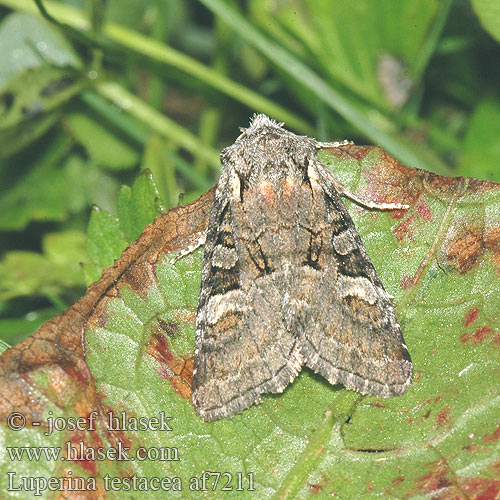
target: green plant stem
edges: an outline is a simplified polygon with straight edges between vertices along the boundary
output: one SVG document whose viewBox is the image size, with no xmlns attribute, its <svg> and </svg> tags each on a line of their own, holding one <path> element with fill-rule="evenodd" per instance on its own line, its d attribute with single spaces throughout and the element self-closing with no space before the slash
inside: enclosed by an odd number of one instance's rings
<svg viewBox="0 0 500 500">
<path fill-rule="evenodd" d="M 34 0 L 35 3 L 40 13 L 46 20 L 55 25 L 61 29 L 65 32 L 72 38 L 76 40 L 92 46 L 98 45 L 98 43 L 94 37 L 76 29 L 72 26 L 59 21 L 48 12 L 45 6 L 45 2 L 42 2 L 42 0 Z"/>
</svg>

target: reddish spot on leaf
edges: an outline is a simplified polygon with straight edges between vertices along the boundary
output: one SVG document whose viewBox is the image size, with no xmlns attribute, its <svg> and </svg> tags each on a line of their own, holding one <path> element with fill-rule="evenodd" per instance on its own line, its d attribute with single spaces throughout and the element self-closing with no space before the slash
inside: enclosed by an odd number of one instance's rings
<svg viewBox="0 0 500 500">
<path fill-rule="evenodd" d="M 492 339 L 491 344 L 497 347 L 500 347 L 500 333 L 496 333 Z"/>
<path fill-rule="evenodd" d="M 396 238 L 399 243 L 402 243 L 407 236 L 410 240 L 414 238 L 414 231 L 412 226 L 415 221 L 419 218 L 425 221 L 430 221 L 432 218 L 432 213 L 428 205 L 424 201 L 420 201 L 415 208 L 415 212 L 410 215 L 393 229 Z M 393 213 L 393 218 L 398 218 Z"/>
<path fill-rule="evenodd" d="M 162 364 L 159 369 L 160 376 L 169 381 L 176 392 L 182 397 L 186 399 L 191 399 L 192 389 L 193 361 L 192 356 L 176 355 L 171 351 L 169 342 L 166 337 L 159 333 L 154 333 L 148 347 L 147 352 Z"/>
<path fill-rule="evenodd" d="M 420 201 L 416 207 L 416 211 L 421 218 L 426 221 L 430 221 L 432 218 L 432 213 L 430 208 L 424 201 Z"/>
<path fill-rule="evenodd" d="M 97 432 L 91 430 L 89 434 L 91 438 L 91 446 L 95 447 L 94 448 L 98 447 L 102 447 L 104 446 L 104 442 L 103 441 Z"/>
<path fill-rule="evenodd" d="M 327 151 L 330 155 L 342 158 L 348 156 L 357 160 L 363 160 L 370 148 L 366 146 L 359 146 L 347 145 L 343 146 L 323 149 L 323 151 Z"/>
<path fill-rule="evenodd" d="M 127 426 L 127 416 L 125 413 L 125 423 L 121 412 L 113 412 L 112 408 L 108 407 L 107 410 L 103 409 L 103 416 L 105 424 L 107 438 L 112 445 L 112 446 L 117 447 L 119 441 L 123 447 L 132 449 L 133 444 L 130 438 L 130 434 L 128 432 L 121 429 L 123 423 Z M 111 423 L 111 428 L 107 427 Z"/>
<path fill-rule="evenodd" d="M 69 365 L 64 367 L 64 371 L 73 379 L 78 383 L 84 385 L 88 384 L 91 379 L 91 375 L 87 365 L 85 364 L 78 367 L 74 365 Z"/>
<path fill-rule="evenodd" d="M 159 335 L 155 335 L 155 339 L 156 341 L 154 347 L 161 358 L 165 361 L 171 361 L 174 357 L 170 349 L 169 343 L 165 336 Z"/>
<path fill-rule="evenodd" d="M 472 324 L 478 317 L 479 312 L 479 308 L 474 308 L 472 309 L 466 313 L 464 320 L 464 324 L 466 327 Z"/>
<path fill-rule="evenodd" d="M 400 476 L 395 478 L 391 480 L 391 482 L 393 486 L 395 486 L 401 483 L 405 480 L 405 478 L 404 476 Z"/>
<path fill-rule="evenodd" d="M 427 467 L 431 468 L 430 472 L 417 478 L 415 481 L 418 486 L 406 492 L 405 497 L 410 498 L 423 494 L 435 500 L 459 500 L 463 498 L 467 498 L 471 500 L 498 500 L 500 491 L 500 480 L 494 479 L 491 476 L 498 476 L 495 472 L 495 465 L 488 467 L 489 470 L 485 471 L 485 477 L 480 476 L 474 477 L 461 477 L 449 472 L 448 466 L 443 458 L 438 461 L 427 464 Z"/>
<path fill-rule="evenodd" d="M 367 479 L 366 482 L 367 486 L 365 490 L 365 493 L 373 492 L 374 488 L 370 480 Z"/>
<path fill-rule="evenodd" d="M 466 445 L 465 449 L 467 452 L 476 453 L 481 452 L 482 448 L 476 444 Z"/>
<path fill-rule="evenodd" d="M 390 215 L 394 220 L 398 220 L 401 219 L 406 215 L 407 211 L 406 209 L 397 209 L 395 210 L 391 210 Z"/>
<path fill-rule="evenodd" d="M 482 439 L 484 443 L 485 442 L 494 442 L 500 440 L 500 425 L 498 425 L 495 430 L 491 433 L 489 434 L 485 434 Z"/>
<path fill-rule="evenodd" d="M 437 426 L 441 426 L 449 422 L 450 421 L 449 414 L 451 410 L 451 407 L 447 406 L 442 410 L 440 411 L 436 417 L 435 421 Z"/>
<path fill-rule="evenodd" d="M 408 274 L 404 274 L 400 281 L 400 285 L 402 289 L 406 289 L 414 285 L 414 278 Z"/>
<path fill-rule="evenodd" d="M 308 483 L 308 486 L 310 490 L 311 494 L 315 495 L 319 493 L 323 490 L 323 486 L 319 484 L 314 484 Z"/>
<path fill-rule="evenodd" d="M 460 274 L 464 274 L 473 268 L 484 251 L 482 231 L 476 228 L 462 227 L 449 244 L 447 251 L 447 257 L 451 264 L 457 269 Z"/>
<path fill-rule="evenodd" d="M 410 240 L 414 238 L 414 234 L 413 230 L 411 226 L 413 222 L 417 217 L 413 214 L 396 226 L 393 230 L 395 236 L 397 240 L 401 245 L 407 236 Z"/>
<path fill-rule="evenodd" d="M 371 406 L 384 408 L 388 406 L 386 403 L 383 403 L 379 401 L 375 401 L 375 402 L 370 403 Z"/>
<path fill-rule="evenodd" d="M 491 332 L 493 331 L 491 327 L 487 326 L 482 326 L 484 327 L 477 328 L 474 332 L 471 337 L 472 342 L 475 343 L 480 343 L 484 341 L 486 337 L 488 337 Z"/>
<path fill-rule="evenodd" d="M 453 485 L 448 477 L 448 469 L 443 458 L 439 461 L 428 464 L 429 467 L 432 467 L 431 471 L 415 479 L 416 484 L 418 485 L 412 493 L 421 492 L 433 492 Z"/>
<path fill-rule="evenodd" d="M 462 333 L 459 338 L 461 342 L 465 344 L 466 343 L 470 340 L 470 334 L 468 333 Z"/>
<path fill-rule="evenodd" d="M 485 478 L 479 477 L 481 478 L 467 478 L 462 481 L 460 485 L 462 491 L 467 494 L 467 498 L 475 500 L 497 500 L 500 496 L 500 481 L 495 479 Z M 447 497 L 447 500 L 453 498 L 461 498 L 454 495 L 454 497 Z"/>
<path fill-rule="evenodd" d="M 481 344 L 493 331 L 491 327 L 487 326 L 478 327 L 473 333 L 463 333 L 460 337 L 461 342 L 466 343 Z"/>
</svg>

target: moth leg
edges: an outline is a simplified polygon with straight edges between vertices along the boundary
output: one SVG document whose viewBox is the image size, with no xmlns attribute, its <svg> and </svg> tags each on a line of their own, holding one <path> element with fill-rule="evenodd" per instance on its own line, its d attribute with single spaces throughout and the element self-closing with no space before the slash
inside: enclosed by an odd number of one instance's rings
<svg viewBox="0 0 500 500">
<path fill-rule="evenodd" d="M 331 149 L 343 146 L 350 145 L 354 145 L 353 141 L 345 140 L 341 141 L 329 142 L 317 142 L 316 145 L 317 149 Z"/>
<path fill-rule="evenodd" d="M 325 168 L 324 169 L 328 176 L 329 180 L 337 191 L 358 204 L 367 208 L 374 209 L 385 210 L 408 209 L 410 205 L 395 203 L 378 203 L 374 201 L 361 198 L 356 195 L 343 185 Z M 327 142 L 316 142 L 315 146 L 318 149 L 331 149 L 354 144 L 352 141 L 344 140 L 345 141 Z"/>
<path fill-rule="evenodd" d="M 409 205 L 405 204 L 395 203 L 381 203 L 359 197 L 342 184 L 325 168 L 324 169 L 328 176 L 329 181 L 331 182 L 336 191 L 362 206 L 372 209 L 385 210 L 408 209 Z"/>
<path fill-rule="evenodd" d="M 192 237 L 194 238 L 190 244 L 186 247 L 182 249 L 173 256 L 171 260 L 171 264 L 175 264 L 178 260 L 190 254 L 200 247 L 205 245 L 206 239 L 206 231 L 202 231 L 197 233 Z"/>
<path fill-rule="evenodd" d="M 410 206 L 406 204 L 396 203 L 381 203 L 359 197 L 349 190 L 347 188 L 337 181 L 335 181 L 335 186 L 338 192 L 343 195 L 357 203 L 367 208 L 373 209 L 384 210 L 409 209 Z"/>
</svg>

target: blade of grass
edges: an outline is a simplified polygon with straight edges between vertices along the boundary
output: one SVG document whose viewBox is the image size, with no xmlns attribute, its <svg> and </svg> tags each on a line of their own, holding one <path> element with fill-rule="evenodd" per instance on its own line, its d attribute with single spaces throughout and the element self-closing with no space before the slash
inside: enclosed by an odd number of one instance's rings
<svg viewBox="0 0 500 500">
<path fill-rule="evenodd" d="M 414 76 L 416 80 L 420 80 L 427 66 L 429 61 L 436 49 L 440 39 L 451 6 L 452 0 L 444 0 L 441 4 L 440 9 L 436 18 L 431 26 L 431 29 L 426 37 L 424 45 L 418 55 L 417 59 L 414 64 Z"/>
<path fill-rule="evenodd" d="M 114 24 L 110 24 L 105 27 L 105 32 L 109 37 L 123 46 L 157 61 L 173 66 L 197 78 L 224 93 L 245 104 L 252 109 L 261 111 L 281 121 L 285 122 L 292 128 L 300 132 L 313 135 L 313 130 L 308 124 L 277 104 L 267 99 L 238 83 L 231 80 L 214 70 L 202 64 L 186 55 L 158 42 L 133 31 Z"/>
<path fill-rule="evenodd" d="M 212 106 L 203 110 L 200 116 L 199 127 L 199 136 L 201 141 L 205 144 L 210 146 L 216 143 L 218 134 L 220 127 L 222 115 L 221 114 L 221 110 Z M 207 164 L 206 160 L 201 157 L 197 156 L 193 165 L 193 169 L 201 175 L 205 177 L 208 175 Z"/>
<path fill-rule="evenodd" d="M 120 90 L 116 93 L 114 88 L 107 88 L 102 95 L 93 89 L 87 90 L 80 96 L 81 100 L 93 110 L 101 115 L 114 126 L 122 131 L 139 144 L 146 145 L 150 140 L 150 129 L 152 128 L 162 136 L 167 136 L 175 143 L 174 139 L 180 135 L 184 137 L 183 142 L 184 147 L 194 155 L 201 158 L 214 169 L 218 171 L 220 165 L 218 152 L 211 148 L 203 146 L 197 136 L 193 135 L 175 123 L 175 130 L 170 129 L 172 122 L 140 100 L 133 96 L 144 109 L 139 110 L 128 100 L 131 94 L 127 93 L 118 84 L 113 84 Z M 213 185 L 209 177 L 209 172 L 197 172 L 177 154 L 175 159 L 175 167 L 191 182 L 197 187 L 208 189 Z M 124 101 L 129 102 L 133 109 L 128 109 L 129 113 L 125 115 L 119 108 Z M 155 121 L 148 124 L 148 129 L 144 126 L 142 120 L 152 116 L 156 117 Z"/>
<path fill-rule="evenodd" d="M 153 108 L 136 96 L 114 82 L 106 81 L 97 84 L 95 88 L 98 93 L 143 122 L 148 124 L 153 130 L 189 151 L 203 157 L 215 168 L 219 168 L 219 153 L 212 148 L 205 145 L 193 134 L 186 129 Z"/>
<path fill-rule="evenodd" d="M 199 188 L 202 192 L 212 187 L 213 183 L 208 178 L 200 176 L 198 173 L 193 170 L 192 166 L 188 163 L 180 156 L 173 151 L 167 151 L 167 156 L 171 158 L 175 162 L 175 166 L 177 170 L 191 182 L 192 182 L 195 187 Z"/>
<path fill-rule="evenodd" d="M 148 142 L 150 134 L 150 128 L 135 118 L 128 114 L 123 113 L 123 111 L 107 99 L 99 94 L 93 89 L 86 89 L 79 97 L 86 105 L 109 122 L 113 126 L 125 134 L 138 144 L 144 145 Z"/>
</svg>

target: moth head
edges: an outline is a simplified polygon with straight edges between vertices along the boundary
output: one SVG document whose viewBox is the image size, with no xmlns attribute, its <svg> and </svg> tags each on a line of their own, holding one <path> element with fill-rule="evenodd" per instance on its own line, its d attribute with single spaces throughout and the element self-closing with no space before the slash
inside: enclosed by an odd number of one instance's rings
<svg viewBox="0 0 500 500">
<path fill-rule="evenodd" d="M 241 175 L 245 176 L 250 183 L 257 182 L 263 177 L 277 180 L 282 179 L 288 175 L 303 176 L 311 157 L 316 155 L 315 141 L 307 137 L 296 135 L 283 128 L 283 123 L 279 123 L 263 114 L 255 114 L 252 119 L 249 127 L 241 129 L 241 133 L 234 144 L 225 149 L 222 154 L 223 167 L 233 168 Z"/>
<path fill-rule="evenodd" d="M 263 114 L 254 114 L 251 120 L 250 125 L 248 128 L 241 127 L 240 130 L 242 132 L 236 140 L 237 142 L 242 138 L 253 134 L 265 128 L 275 128 L 280 130 L 281 132 L 285 130 L 283 128 L 284 122 L 277 122 L 274 120 Z"/>
</svg>

